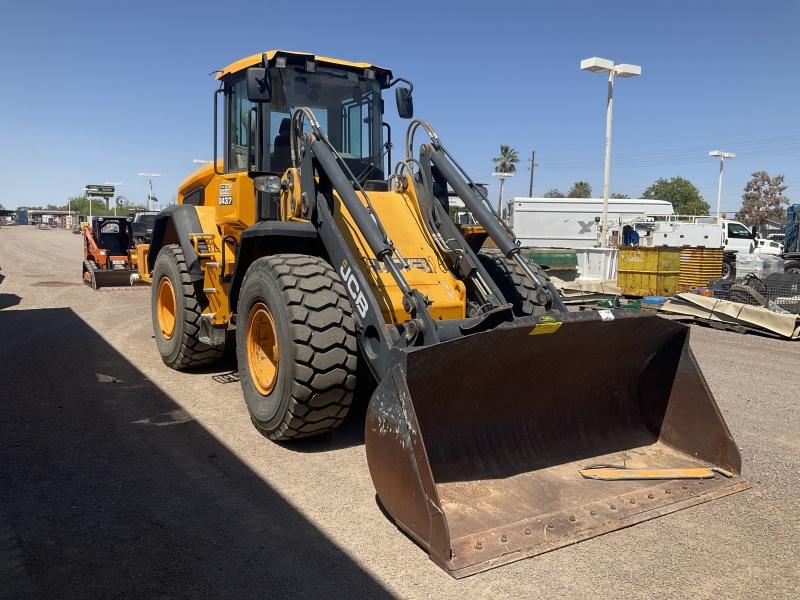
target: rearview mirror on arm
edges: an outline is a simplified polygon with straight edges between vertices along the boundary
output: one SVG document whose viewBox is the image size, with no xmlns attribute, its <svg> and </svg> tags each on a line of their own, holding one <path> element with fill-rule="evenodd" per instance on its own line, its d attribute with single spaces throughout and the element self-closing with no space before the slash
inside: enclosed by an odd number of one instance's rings
<svg viewBox="0 0 800 600">
<path fill-rule="evenodd" d="M 249 67 L 246 72 L 248 101 L 256 103 L 270 102 L 271 98 L 271 82 L 268 69 L 264 67 Z"/>
<path fill-rule="evenodd" d="M 398 115 L 402 118 L 407 119 L 413 117 L 413 100 L 410 88 L 398 87 L 395 91 Z"/>
</svg>

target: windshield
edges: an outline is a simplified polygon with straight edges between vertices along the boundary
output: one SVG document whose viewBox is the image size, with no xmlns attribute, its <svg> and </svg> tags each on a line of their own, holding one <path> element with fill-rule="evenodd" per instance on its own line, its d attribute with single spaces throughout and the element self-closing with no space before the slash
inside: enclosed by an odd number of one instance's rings
<svg viewBox="0 0 800 600">
<path fill-rule="evenodd" d="M 139 216 L 138 221 L 140 223 L 144 224 L 148 226 L 152 226 L 154 223 L 156 215 L 153 215 L 149 214 L 147 215 L 143 215 Z"/>
<path fill-rule="evenodd" d="M 356 176 L 370 172 L 370 178 L 382 177 L 382 125 L 381 86 L 376 80 L 366 78 L 356 73 L 317 66 L 315 72 L 308 72 L 296 66 L 289 66 L 282 69 L 274 68 L 272 72 L 273 92 L 271 101 L 263 106 L 262 121 L 265 138 L 263 171 L 281 172 L 290 166 L 290 120 L 292 112 L 299 107 L 310 107 L 319 122 L 321 128 Z"/>
</svg>

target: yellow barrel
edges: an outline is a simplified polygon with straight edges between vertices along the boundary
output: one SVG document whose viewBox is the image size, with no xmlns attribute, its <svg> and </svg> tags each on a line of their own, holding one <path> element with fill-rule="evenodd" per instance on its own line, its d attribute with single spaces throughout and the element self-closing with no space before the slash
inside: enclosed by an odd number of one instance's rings
<svg viewBox="0 0 800 600">
<path fill-rule="evenodd" d="M 719 248 L 687 247 L 681 248 L 680 259 L 680 272 L 678 286 L 679 291 L 690 291 L 697 288 L 707 287 L 712 280 L 720 278 L 722 273 L 724 250 Z"/>
<path fill-rule="evenodd" d="M 617 275 L 617 284 L 624 295 L 633 296 L 666 296 L 671 295 L 677 291 L 680 268 L 680 249 L 664 247 L 624 247 L 619 249 Z"/>
</svg>

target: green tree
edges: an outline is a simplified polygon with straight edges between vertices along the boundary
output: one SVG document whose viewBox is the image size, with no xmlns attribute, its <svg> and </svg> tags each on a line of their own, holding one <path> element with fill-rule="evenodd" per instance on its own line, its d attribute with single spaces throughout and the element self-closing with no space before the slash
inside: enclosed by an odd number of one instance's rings
<svg viewBox="0 0 800 600">
<path fill-rule="evenodd" d="M 75 213 L 86 216 L 90 215 L 90 199 L 84 196 L 72 196 L 68 202 L 58 206 L 47 205 L 51 208 L 62 210 L 71 210 Z M 91 198 L 91 214 L 99 216 L 108 216 L 114 214 L 114 207 L 106 208 L 104 200 L 97 198 Z M 126 212 L 121 214 L 128 214 Z"/>
<path fill-rule="evenodd" d="M 628 199 L 631 197 L 626 194 L 622 193 L 614 193 L 609 196 L 612 199 Z"/>
<path fill-rule="evenodd" d="M 507 145 L 500 145 L 500 154 L 491 160 L 496 164 L 495 172 L 500 173 L 512 173 L 516 171 L 516 165 L 519 161 L 519 155 L 517 150 Z M 503 192 L 505 177 L 500 177 L 500 185 L 498 205 L 498 209 L 502 211 L 503 196 Z"/>
<path fill-rule="evenodd" d="M 698 189 L 689 181 L 681 177 L 675 177 L 670 179 L 659 178 L 643 192 L 642 198 L 664 200 L 671 203 L 676 214 L 687 215 L 709 215 L 710 205 L 703 200 Z"/>
<path fill-rule="evenodd" d="M 548 198 L 565 198 L 566 196 L 564 193 L 559 190 L 554 188 L 546 192 L 543 196 L 543 197 Z"/>
<path fill-rule="evenodd" d="M 789 199 L 783 195 L 788 186 L 784 185 L 784 175 L 778 175 L 771 178 L 766 171 L 758 171 L 752 174 L 752 179 L 748 181 L 744 189 L 742 205 L 736 215 L 736 219 L 750 226 L 759 225 L 766 219 L 781 220 L 784 216 L 786 207 L 789 203 Z"/>
<path fill-rule="evenodd" d="M 572 187 L 567 194 L 567 197 L 572 198 L 591 198 L 592 194 L 592 190 L 591 185 L 587 182 L 581 180 L 576 182 Z"/>
</svg>

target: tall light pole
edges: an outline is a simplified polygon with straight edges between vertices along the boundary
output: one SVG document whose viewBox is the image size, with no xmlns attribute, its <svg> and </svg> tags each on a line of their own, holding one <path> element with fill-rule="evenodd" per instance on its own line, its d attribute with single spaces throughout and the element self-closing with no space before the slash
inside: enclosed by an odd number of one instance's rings
<svg viewBox="0 0 800 600">
<path fill-rule="evenodd" d="M 511 177 L 515 174 L 512 172 L 502 172 L 496 171 L 492 173 L 492 175 L 500 178 L 499 200 L 498 203 L 498 213 L 499 211 L 502 219 L 503 217 L 503 195 L 504 181 L 506 177 Z"/>
<path fill-rule="evenodd" d="M 721 213 L 721 200 L 722 190 L 723 172 L 724 160 L 727 158 L 735 158 L 736 154 L 731 152 L 724 152 L 719 150 L 709 151 L 709 156 L 720 158 L 720 163 L 718 185 L 718 193 L 716 211 L 717 220 L 720 221 Z"/>
<path fill-rule="evenodd" d="M 605 137 L 605 155 L 603 197 L 603 210 L 598 242 L 598 246 L 607 246 L 608 240 L 608 206 L 611 152 L 611 134 L 614 82 L 615 76 L 626 78 L 641 75 L 641 66 L 630 64 L 615 64 L 612 60 L 596 57 L 581 60 L 580 68 L 587 71 L 608 73 L 607 99 L 606 132 Z"/>
<path fill-rule="evenodd" d="M 68 214 L 71 228 L 74 227 L 74 221 L 72 217 L 71 204 L 71 196 L 68 192 L 67 194 L 68 202 Z"/>
<path fill-rule="evenodd" d="M 124 182 L 105 182 L 104 185 L 111 185 L 115 187 L 115 189 L 120 186 L 125 185 Z M 114 216 L 116 217 L 117 215 L 117 203 L 115 198 Z"/>
<path fill-rule="evenodd" d="M 148 202 L 148 211 L 152 211 L 151 205 L 153 197 L 153 188 L 152 179 L 156 177 L 160 177 L 161 175 L 157 173 L 145 173 L 141 172 L 137 175 L 142 176 L 147 178 L 149 183 Z"/>
</svg>

